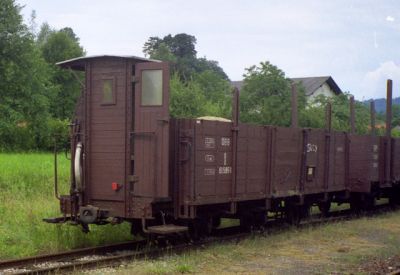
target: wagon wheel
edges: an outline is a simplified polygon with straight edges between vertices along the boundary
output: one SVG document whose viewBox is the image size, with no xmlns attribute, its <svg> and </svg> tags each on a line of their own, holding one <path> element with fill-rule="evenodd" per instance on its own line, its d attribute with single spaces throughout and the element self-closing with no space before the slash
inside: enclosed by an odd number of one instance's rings
<svg viewBox="0 0 400 275">
<path fill-rule="evenodd" d="M 395 209 L 400 205 L 400 201 L 398 192 L 393 193 L 395 194 L 390 195 L 389 200 L 389 205 L 394 209 Z"/>
<path fill-rule="evenodd" d="M 319 211 L 320 211 L 322 216 L 325 217 L 329 216 L 329 212 L 331 207 L 331 202 L 329 201 L 325 201 L 327 202 L 319 202 L 318 205 Z"/>
<path fill-rule="evenodd" d="M 355 197 L 350 200 L 350 208 L 352 212 L 356 215 L 358 215 L 362 214 L 363 209 L 363 205 L 360 199 L 361 198 Z"/>
<path fill-rule="evenodd" d="M 246 214 L 242 214 L 240 217 L 240 227 L 242 231 L 248 232 L 252 230 L 253 224 L 253 220 L 251 216 L 252 215 Z"/>
<path fill-rule="evenodd" d="M 376 201 L 374 196 L 372 196 L 374 195 L 370 196 L 369 195 L 365 197 L 364 202 L 364 210 L 372 210 L 376 205 Z"/>
<path fill-rule="evenodd" d="M 305 204 L 301 206 L 300 205 L 301 217 L 303 219 L 308 219 L 310 217 L 311 213 L 311 205 L 309 204 Z"/>
<path fill-rule="evenodd" d="M 198 227 L 198 226 L 195 221 L 190 221 L 188 225 L 189 229 L 188 233 L 189 233 L 190 238 L 194 241 L 195 241 L 199 240 L 201 236 L 200 231 Z"/>
<path fill-rule="evenodd" d="M 211 232 L 213 228 L 212 225 L 213 225 L 211 217 L 209 218 L 198 218 L 190 222 L 189 227 L 189 233 L 192 239 L 194 240 L 198 240 L 202 238 L 203 237 L 208 236 Z"/>
<path fill-rule="evenodd" d="M 214 229 L 218 228 L 221 224 L 221 218 L 219 217 L 213 217 L 212 220 L 212 225 L 213 229 Z"/>
<path fill-rule="evenodd" d="M 285 212 L 287 222 L 292 225 L 299 225 L 302 215 L 302 206 L 296 205 L 288 205 Z"/>
<path fill-rule="evenodd" d="M 254 213 L 254 222 L 255 226 L 256 226 L 262 229 L 266 224 L 267 222 L 267 213 L 264 211 L 256 211 L 258 212 Z"/>
</svg>

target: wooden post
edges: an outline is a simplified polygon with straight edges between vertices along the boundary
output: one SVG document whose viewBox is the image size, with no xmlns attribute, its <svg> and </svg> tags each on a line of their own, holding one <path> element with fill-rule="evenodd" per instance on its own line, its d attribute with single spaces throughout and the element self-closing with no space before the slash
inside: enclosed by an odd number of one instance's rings
<svg viewBox="0 0 400 275">
<path fill-rule="evenodd" d="M 291 87 L 291 127 L 294 128 L 298 128 L 298 97 L 297 88 L 296 84 L 293 83 Z"/>
<path fill-rule="evenodd" d="M 232 171 L 231 194 L 231 201 L 230 210 L 231 214 L 236 214 L 236 203 L 235 201 L 237 185 L 237 150 L 238 142 L 239 120 L 240 110 L 239 93 L 239 89 L 235 87 L 233 91 L 232 108 Z"/>
<path fill-rule="evenodd" d="M 376 117 L 375 108 L 375 104 L 373 100 L 370 103 L 370 114 L 371 118 L 370 129 L 371 127 L 370 132 L 370 134 L 373 136 L 377 135 L 376 134 L 375 117 Z"/>
<path fill-rule="evenodd" d="M 386 137 L 385 168 L 385 180 L 390 186 L 391 178 L 391 154 L 392 156 L 391 147 L 391 139 L 392 117 L 392 80 L 388 79 L 387 82 L 387 90 L 386 111 Z"/>
<path fill-rule="evenodd" d="M 328 131 L 330 132 L 332 129 L 332 106 L 330 102 L 328 102 L 326 106 L 325 122 L 325 126 Z"/>
<path fill-rule="evenodd" d="M 354 100 L 354 96 L 351 96 L 350 99 L 350 132 L 351 134 L 355 134 L 355 113 Z"/>
<path fill-rule="evenodd" d="M 392 111 L 392 80 L 388 79 L 387 82 L 387 92 L 386 111 L 386 135 L 389 139 L 391 136 L 391 129 Z"/>
</svg>

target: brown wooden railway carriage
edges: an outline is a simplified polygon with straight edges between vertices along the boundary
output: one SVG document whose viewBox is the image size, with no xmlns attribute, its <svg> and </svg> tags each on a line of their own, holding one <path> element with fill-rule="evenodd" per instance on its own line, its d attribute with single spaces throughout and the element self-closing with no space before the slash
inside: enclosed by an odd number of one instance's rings
<svg viewBox="0 0 400 275">
<path fill-rule="evenodd" d="M 63 219 L 47 219 L 51 222 L 71 220 L 81 224 L 87 230 L 87 224 L 101 224 L 112 218 L 112 222 L 130 221 L 133 225 L 133 232 L 175 232 L 187 229 L 186 225 L 207 230 L 218 225 L 220 217 L 227 216 L 240 218 L 243 225 L 265 222 L 266 211 L 283 211 L 290 220 L 297 221 L 312 204 L 317 204 L 327 213 L 331 201 L 344 202 L 355 201 L 352 206 L 361 207 L 366 198 L 393 194 L 392 185 L 400 180 L 400 162 L 397 157 L 400 152 L 400 141 L 389 137 L 361 136 L 351 133 L 331 131 L 329 109 L 326 129 L 304 129 L 297 127 L 297 98 L 293 95 L 292 116 L 292 127 L 258 126 L 239 123 L 238 102 L 238 90 L 233 99 L 233 122 L 210 121 L 201 119 L 177 119 L 169 117 L 169 68 L 167 63 L 131 56 L 95 56 L 72 59 L 57 64 L 64 68 L 84 72 L 83 90 L 72 126 L 71 145 L 72 158 L 71 169 L 71 195 L 60 197 Z M 156 227 L 166 223 L 170 223 L 181 226 Z"/>
</svg>

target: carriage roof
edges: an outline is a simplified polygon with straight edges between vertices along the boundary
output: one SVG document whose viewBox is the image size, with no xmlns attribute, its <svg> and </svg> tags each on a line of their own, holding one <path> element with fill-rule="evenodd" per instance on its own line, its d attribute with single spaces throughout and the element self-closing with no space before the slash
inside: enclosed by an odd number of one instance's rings
<svg viewBox="0 0 400 275">
<path fill-rule="evenodd" d="M 85 63 L 90 60 L 99 59 L 123 59 L 132 60 L 135 62 L 133 63 L 142 62 L 161 62 L 160 60 L 150 59 L 141 57 L 124 55 L 118 56 L 120 55 L 95 55 L 91 56 L 84 56 L 62 61 L 55 64 L 63 68 L 69 68 L 74 70 L 83 71 L 85 70 Z"/>
</svg>

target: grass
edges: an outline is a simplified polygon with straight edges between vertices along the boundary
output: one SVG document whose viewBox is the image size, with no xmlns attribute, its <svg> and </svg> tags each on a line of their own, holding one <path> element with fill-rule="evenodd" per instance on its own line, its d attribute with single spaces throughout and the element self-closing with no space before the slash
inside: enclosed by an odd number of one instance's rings
<svg viewBox="0 0 400 275">
<path fill-rule="evenodd" d="M 299 230 L 295 228 L 284 229 L 280 232 L 264 236 L 256 236 L 234 244 L 216 244 L 204 249 L 178 256 L 170 255 L 158 260 L 136 261 L 126 267 L 118 268 L 117 272 L 123 274 L 149 274 L 216 273 L 227 274 L 234 273 L 287 274 L 310 273 L 358 273 L 358 266 L 374 257 L 384 257 L 400 254 L 400 211 L 371 218 L 363 218 L 354 220 L 328 224 L 316 227 L 310 227 Z M 49 154 L 31 153 L 33 154 L 0 154 L 0 259 L 20 257 L 92 245 L 96 245 L 130 239 L 128 225 L 106 226 L 93 226 L 91 234 L 83 234 L 79 227 L 64 225 L 53 225 L 42 222 L 42 218 L 60 216 L 59 205 L 54 195 L 53 155 Z M 67 193 L 69 186 L 69 161 L 59 155 L 59 180 L 62 193 Z M 238 221 L 224 220 L 223 225 L 227 226 Z"/>
<path fill-rule="evenodd" d="M 156 260 L 138 260 L 118 269 L 114 272 L 118 274 L 178 274 L 185 273 L 208 274 L 340 274 L 367 274 L 359 267 L 372 259 L 381 258 L 400 254 L 400 212 L 398 211 L 373 217 L 365 217 L 348 221 L 343 221 L 299 229 L 293 227 L 262 236 L 258 235 L 246 239 L 238 243 L 216 244 L 201 250 L 192 251 L 180 256 L 172 255 Z M 93 272 L 101 275 L 102 270 Z"/>
<path fill-rule="evenodd" d="M 60 216 L 59 203 L 54 196 L 54 178 L 53 155 L 46 153 L 32 153 L 28 154 L 0 154 L 0 259 L 14 258 L 58 251 L 92 245 L 96 245 L 131 239 L 128 224 L 112 226 L 91 226 L 92 232 L 88 234 L 81 233 L 80 228 L 64 224 L 60 225 L 49 224 L 42 221 L 43 218 Z M 61 154 L 59 158 L 58 173 L 60 189 L 60 193 L 68 194 L 69 186 L 69 161 Z"/>
</svg>

